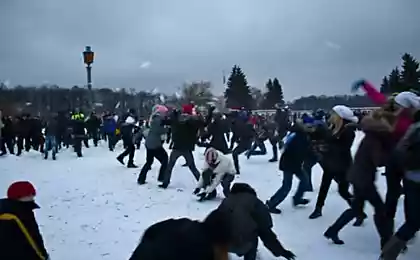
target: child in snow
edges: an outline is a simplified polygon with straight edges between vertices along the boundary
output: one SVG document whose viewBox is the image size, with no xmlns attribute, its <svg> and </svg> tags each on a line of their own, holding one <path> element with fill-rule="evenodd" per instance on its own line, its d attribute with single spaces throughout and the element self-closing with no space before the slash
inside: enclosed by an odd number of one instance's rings
<svg viewBox="0 0 420 260">
<path fill-rule="evenodd" d="M 226 198 L 229 194 L 230 190 L 230 185 L 234 178 L 236 171 L 232 161 L 226 156 L 212 147 L 210 147 L 205 153 L 205 157 L 204 168 L 199 180 L 197 188 L 194 190 L 194 194 L 199 195 L 199 201 L 208 200 L 215 198 L 217 194 L 216 188 L 220 183 L 223 188 L 223 192 Z M 203 191 L 200 193 L 201 189 Z"/>
<path fill-rule="evenodd" d="M 6 198 L 0 200 L 0 244 L 1 248 L 0 253 L 0 259 L 45 260 L 49 259 L 47 252 L 44 246 L 43 240 L 41 235 L 34 215 L 33 210 L 40 207 L 35 203 L 34 198 L 36 194 L 36 190 L 32 184 L 26 181 L 20 181 L 12 184 L 8 189 Z"/>
</svg>

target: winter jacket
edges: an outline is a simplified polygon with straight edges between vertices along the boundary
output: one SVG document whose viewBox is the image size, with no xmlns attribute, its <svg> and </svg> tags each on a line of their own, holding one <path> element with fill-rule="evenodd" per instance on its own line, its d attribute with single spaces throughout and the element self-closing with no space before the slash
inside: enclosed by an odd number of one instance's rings
<svg viewBox="0 0 420 260">
<path fill-rule="evenodd" d="M 410 126 L 412 122 L 412 120 L 410 117 L 409 113 L 407 111 L 403 111 L 397 120 L 394 131 L 392 137 L 396 143 L 399 139 L 403 137 L 405 133 Z M 383 105 L 388 101 L 386 96 L 378 91 L 379 90 L 376 90 L 374 86 L 368 82 L 365 81 L 363 87 L 368 97 L 376 104 L 381 106 Z"/>
<path fill-rule="evenodd" d="M 302 165 L 305 160 L 310 154 L 310 140 L 308 135 L 305 131 L 303 126 L 297 123 L 292 127 L 291 126 L 289 137 L 286 141 L 283 152 L 280 159 L 279 166 L 280 171 L 284 171 L 296 173 L 301 171 Z"/>
<path fill-rule="evenodd" d="M 40 260 L 47 259 L 48 255 L 46 250 L 34 215 L 33 210 L 39 208 L 38 205 L 33 202 L 23 202 L 6 199 L 1 199 L 0 202 L 0 259 L 9 260 L 19 259 L 26 260 Z"/>
<path fill-rule="evenodd" d="M 115 121 L 113 116 L 108 116 L 104 119 L 103 128 L 104 132 L 107 134 L 114 134 L 117 128 L 117 122 Z"/>
<path fill-rule="evenodd" d="M 176 115 L 171 118 L 172 137 L 173 145 L 173 150 L 186 151 L 194 151 L 198 136 L 199 129 L 206 127 L 206 121 L 200 117 L 186 114 L 182 114 L 180 115 Z"/>
<path fill-rule="evenodd" d="M 351 150 L 352 145 L 355 138 L 355 131 L 356 125 L 346 122 L 339 131 L 334 135 L 330 129 L 326 129 L 325 134 L 324 144 L 320 152 L 321 156 L 320 163 L 323 169 L 334 173 L 343 173 L 347 172 L 353 161 L 352 157 Z"/>
<path fill-rule="evenodd" d="M 145 145 L 147 149 L 157 149 L 161 147 L 162 147 L 164 138 L 167 131 L 165 127 L 165 119 L 161 114 L 157 113 L 153 115 L 152 114 L 149 124 L 149 128 L 143 132 L 146 137 L 145 140 Z"/>
<path fill-rule="evenodd" d="M 224 199 L 217 209 L 228 213 L 231 225 L 232 241 L 230 251 L 240 256 L 242 256 L 255 246 L 255 243 L 259 237 L 267 248 L 277 257 L 281 256 L 284 251 L 283 247 L 272 230 L 273 226 L 273 222 L 267 207 L 261 200 L 259 200 L 254 190 L 246 184 L 235 184 L 232 188 L 231 192 L 228 197 Z"/>
<path fill-rule="evenodd" d="M 1 131 L 1 137 L 6 138 L 14 139 L 15 135 L 13 127 L 13 121 L 9 118 L 3 118 L 3 123 L 4 125 L 2 130 Z"/>
<path fill-rule="evenodd" d="M 236 136 L 238 144 L 239 143 L 249 143 L 249 145 L 250 145 L 255 136 L 255 130 L 252 123 L 248 122 L 245 122 L 240 119 L 237 119 L 235 123 L 235 131 L 237 131 L 233 134 Z"/>
<path fill-rule="evenodd" d="M 45 136 L 57 136 L 59 135 L 59 131 L 58 120 L 56 117 L 49 119 L 48 121 L 45 128 Z"/>
<path fill-rule="evenodd" d="M 401 158 L 402 164 L 405 168 L 405 178 L 415 182 L 420 183 L 420 162 L 419 158 L 420 152 L 420 120 L 416 120 L 407 131 L 404 137 L 401 139 L 396 148 L 398 154 L 398 158 Z M 420 116 L 420 112 L 417 112 L 417 116 Z"/>
<path fill-rule="evenodd" d="M 219 151 L 220 151 L 225 154 L 228 153 L 228 146 L 226 142 L 225 135 L 227 131 L 227 129 L 226 122 L 220 119 L 216 119 L 208 125 L 206 134 L 204 137 L 206 138 L 211 137 L 211 139 L 209 145 Z"/>
<path fill-rule="evenodd" d="M 360 188 L 364 188 L 374 184 L 376 176 L 377 167 L 381 166 L 385 160 L 389 155 L 390 149 L 389 147 L 392 142 L 390 139 L 392 135 L 389 128 L 380 120 L 367 115 L 361 122 L 361 127 L 365 134 L 364 138 L 362 140 L 354 157 L 354 161 L 348 172 L 348 180 L 354 185 Z"/>
<path fill-rule="evenodd" d="M 218 155 L 216 165 L 218 166 L 214 167 L 211 167 L 205 160 L 204 163 L 203 169 L 202 171 L 203 173 L 207 171 L 207 170 L 211 170 L 214 175 L 215 173 L 215 177 L 212 180 L 210 185 L 205 188 L 205 193 L 209 194 L 216 189 L 218 185 L 222 182 L 223 179 L 226 174 L 235 175 L 236 171 L 232 161 L 230 158 L 224 155 L 220 152 L 216 151 Z M 204 186 L 204 181 L 203 174 L 202 174 L 199 179 L 198 183 L 197 188 L 203 188 Z"/>
<path fill-rule="evenodd" d="M 2 113 L 0 110 L 0 139 L 2 136 L 2 129 L 4 128 L 3 119 Z"/>
</svg>

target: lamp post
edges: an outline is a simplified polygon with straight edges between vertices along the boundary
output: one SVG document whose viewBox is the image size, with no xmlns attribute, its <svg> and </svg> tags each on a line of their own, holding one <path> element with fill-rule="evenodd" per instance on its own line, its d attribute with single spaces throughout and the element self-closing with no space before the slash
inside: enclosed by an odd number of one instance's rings
<svg viewBox="0 0 420 260">
<path fill-rule="evenodd" d="M 89 93 L 89 105 L 90 109 L 92 109 L 94 100 L 93 101 L 92 84 L 92 80 L 91 73 L 92 65 L 94 61 L 94 53 L 91 48 L 90 46 L 87 46 L 86 45 L 85 50 L 83 53 L 84 64 L 86 65 L 87 75 L 87 85 Z"/>
</svg>

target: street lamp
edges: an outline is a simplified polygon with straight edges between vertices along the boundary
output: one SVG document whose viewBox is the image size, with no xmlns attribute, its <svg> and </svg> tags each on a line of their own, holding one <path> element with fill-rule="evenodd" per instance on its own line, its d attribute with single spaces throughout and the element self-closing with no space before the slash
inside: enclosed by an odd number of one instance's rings
<svg viewBox="0 0 420 260">
<path fill-rule="evenodd" d="M 87 85 L 89 92 L 89 105 L 91 109 L 94 101 L 93 99 L 92 86 L 92 82 L 91 73 L 92 65 L 94 61 L 94 53 L 91 48 L 90 46 L 86 46 L 85 49 L 85 51 L 83 53 L 84 64 L 86 65 L 87 75 Z"/>
</svg>

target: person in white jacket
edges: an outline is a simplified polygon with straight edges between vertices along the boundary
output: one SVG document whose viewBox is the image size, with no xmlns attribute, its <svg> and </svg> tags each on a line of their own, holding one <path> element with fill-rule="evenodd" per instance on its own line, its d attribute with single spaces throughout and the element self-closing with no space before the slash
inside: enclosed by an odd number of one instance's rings
<svg viewBox="0 0 420 260">
<path fill-rule="evenodd" d="M 215 198 L 217 194 L 216 188 L 221 183 L 225 197 L 229 195 L 230 190 L 230 186 L 235 177 L 236 171 L 233 163 L 230 158 L 213 148 L 209 148 L 205 153 L 205 158 L 203 170 L 198 183 L 197 187 L 194 191 L 194 194 L 199 196 L 199 201 L 208 200 Z"/>
</svg>

